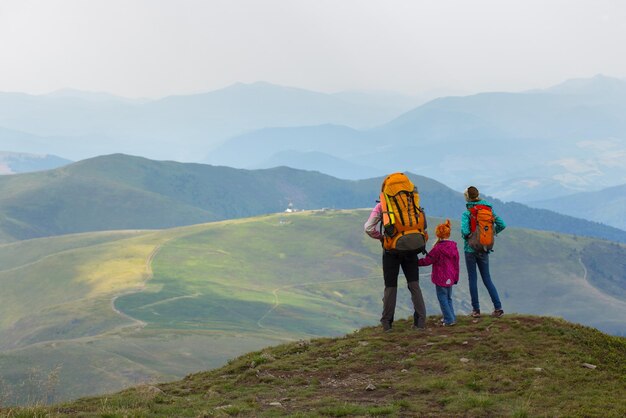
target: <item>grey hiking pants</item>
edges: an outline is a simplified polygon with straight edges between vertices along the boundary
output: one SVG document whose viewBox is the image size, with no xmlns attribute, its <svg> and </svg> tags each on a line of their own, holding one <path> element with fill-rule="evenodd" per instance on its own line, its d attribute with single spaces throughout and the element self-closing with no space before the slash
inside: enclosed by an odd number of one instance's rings
<svg viewBox="0 0 626 418">
<path fill-rule="evenodd" d="M 424 328 L 426 319 L 426 310 L 421 290 L 419 284 L 419 271 L 417 259 L 417 252 L 395 252 L 383 251 L 383 255 L 382 259 L 385 288 L 383 298 L 383 310 L 381 320 L 381 324 L 390 326 L 393 323 L 397 296 L 397 285 L 400 267 L 401 267 L 406 279 L 414 309 L 414 325 L 419 328 Z"/>
</svg>

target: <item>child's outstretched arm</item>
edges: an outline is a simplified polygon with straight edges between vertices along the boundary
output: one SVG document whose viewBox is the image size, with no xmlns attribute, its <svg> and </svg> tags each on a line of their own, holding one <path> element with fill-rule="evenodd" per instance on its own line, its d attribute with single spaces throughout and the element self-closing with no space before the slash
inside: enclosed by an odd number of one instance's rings
<svg viewBox="0 0 626 418">
<path fill-rule="evenodd" d="M 436 244 L 427 254 L 424 258 L 418 259 L 418 265 L 421 266 L 428 266 L 433 264 L 438 260 L 440 255 Z"/>
</svg>

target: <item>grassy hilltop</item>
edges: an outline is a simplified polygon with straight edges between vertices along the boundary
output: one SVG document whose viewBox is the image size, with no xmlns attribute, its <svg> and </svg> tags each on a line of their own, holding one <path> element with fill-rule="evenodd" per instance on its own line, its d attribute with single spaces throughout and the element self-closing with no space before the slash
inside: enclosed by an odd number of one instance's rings
<svg viewBox="0 0 626 418">
<path fill-rule="evenodd" d="M 157 231 L 123 231 L 81 234 L 0 245 L 1 279 L 4 303 L 0 304 L 0 387 L 6 388 L 0 401 L 4 404 L 62 401 L 84 396 L 111 392 L 143 383 L 178 379 L 189 373 L 222 366 L 233 357 L 268 346 L 301 339 L 340 336 L 377 323 L 381 310 L 382 281 L 379 244 L 364 235 L 361 228 L 369 211 L 359 210 L 279 214 Z M 559 316 L 623 336 L 626 301 L 614 290 L 623 288 L 625 245 L 552 233 L 509 228 L 498 238 L 491 268 L 507 313 L 515 312 Z M 460 314 L 470 311 L 467 281 L 463 267 L 460 284 L 454 288 L 455 307 Z M 422 286 L 429 314 L 440 312 L 429 278 L 429 269 L 423 269 Z M 408 292 L 401 283 L 397 318 L 410 316 Z M 481 292 L 482 310 L 490 311 L 487 294 Z M 458 239 L 458 224 L 454 223 L 453 234 Z M 431 228 L 438 222 L 431 218 Z"/>
<path fill-rule="evenodd" d="M 326 338 L 290 343 L 268 348 L 236 358 L 217 370 L 189 375 L 184 380 L 158 385 L 144 385 L 113 395 L 82 400 L 49 408 L 32 408 L 20 411 L 3 410 L 4 415 L 61 416 L 69 415 L 118 417 L 129 416 L 293 416 L 306 417 L 329 416 L 510 416 L 514 417 L 551 416 L 620 417 L 626 415 L 626 405 L 618 400 L 626 398 L 626 338 L 610 337 L 595 330 L 554 319 L 530 316 L 510 315 L 500 319 L 485 318 L 478 320 L 463 318 L 455 328 L 438 327 L 431 316 L 426 332 L 411 330 L 409 321 L 399 321 L 392 333 L 382 333 L 379 328 L 365 328 L 340 338 Z"/>
</svg>

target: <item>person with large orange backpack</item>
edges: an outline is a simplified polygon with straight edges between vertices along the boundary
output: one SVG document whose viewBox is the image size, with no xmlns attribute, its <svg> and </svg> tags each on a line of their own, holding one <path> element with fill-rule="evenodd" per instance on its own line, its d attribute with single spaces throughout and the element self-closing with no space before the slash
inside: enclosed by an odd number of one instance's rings
<svg viewBox="0 0 626 418">
<path fill-rule="evenodd" d="M 471 316 L 477 318 L 481 316 L 478 294 L 477 281 L 477 267 L 494 306 L 493 317 L 500 317 L 504 314 L 497 290 L 491 278 L 489 268 L 489 253 L 493 251 L 495 236 L 507 227 L 504 221 L 494 212 L 490 203 L 481 199 L 477 187 L 471 186 L 465 190 L 466 209 L 461 218 L 461 231 L 464 241 L 464 249 L 472 308 Z"/>
<path fill-rule="evenodd" d="M 426 310 L 419 282 L 418 253 L 425 252 L 425 246 L 428 239 L 426 218 L 424 211 L 420 206 L 419 195 L 416 187 L 404 173 L 394 173 L 387 176 L 382 183 L 379 201 L 372 211 L 364 226 L 365 232 L 371 237 L 380 241 L 383 248 L 382 264 L 385 287 L 383 298 L 383 310 L 380 322 L 385 332 L 392 331 L 396 303 L 398 274 L 401 267 L 406 279 L 414 309 L 413 322 L 414 329 L 424 329 L 426 321 Z"/>
</svg>

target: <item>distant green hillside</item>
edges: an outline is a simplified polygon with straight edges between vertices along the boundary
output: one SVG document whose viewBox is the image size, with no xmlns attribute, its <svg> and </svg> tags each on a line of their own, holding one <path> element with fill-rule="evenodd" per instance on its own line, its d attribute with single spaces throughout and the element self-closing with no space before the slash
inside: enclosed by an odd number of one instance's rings
<svg viewBox="0 0 626 418">
<path fill-rule="evenodd" d="M 294 342 L 264 349 L 232 360 L 220 369 L 190 375 L 180 381 L 157 385 L 144 385 L 113 395 L 82 400 L 49 408 L 31 408 L 24 410 L 3 410 L 5 415 L 18 414 L 97 417 L 108 416 L 257 416 L 263 417 L 292 416 L 304 417 L 379 416 L 405 417 L 410 416 L 506 416 L 519 417 L 544 416 L 624 417 L 626 405 L 618 400 L 626 398 L 626 338 L 608 336 L 592 329 L 549 318 L 513 315 L 499 319 L 488 318 L 477 321 L 463 318 L 455 328 L 436 327 L 434 317 L 429 320 L 427 332 L 411 331 L 409 321 L 400 321 L 393 333 L 384 334 L 377 328 L 364 328 L 341 338 Z"/>
<path fill-rule="evenodd" d="M 362 233 L 362 225 L 370 211 L 330 211 L 270 215 L 157 231 L 125 231 L 83 234 L 24 241 L 0 246 L 2 301 L 0 305 L 0 378 L 11 395 L 4 401 L 21 403 L 71 399 L 92 394 L 104 393 L 143 383 L 175 379 L 192 372 L 221 366 L 234 356 L 282 342 L 324 336 L 339 336 L 364 326 L 377 324 L 380 315 L 382 287 L 379 244 Z M 559 234 L 509 228 L 499 237 L 492 260 L 492 273 L 502 297 L 505 311 L 558 316 L 620 335 L 626 334 L 626 302 L 597 279 L 606 271 L 587 261 L 588 249 L 604 242 Z M 460 285 L 454 288 L 455 305 L 460 314 L 470 311 L 466 276 L 463 267 Z M 430 315 L 439 312 L 428 268 L 422 271 L 422 286 Z M 401 287 L 397 318 L 410 316 L 408 292 Z M 620 257 L 626 248 L 618 243 L 602 247 L 607 260 Z M 48 374 L 58 368 L 58 381 L 52 393 L 42 398 Z M 483 308 L 489 310 L 488 298 L 481 287 Z M 458 239 L 458 223 L 454 223 L 453 235 Z"/>
<path fill-rule="evenodd" d="M 56 170 L 0 178 L 0 239 L 6 241 L 52 235 L 99 230 L 162 228 L 232 218 L 238 218 L 285 211 L 291 201 L 299 209 L 310 208 L 372 206 L 377 196 L 377 182 L 348 182 L 317 173 L 285 168 L 252 171 L 204 165 L 154 161 L 122 155 L 114 155 L 82 161 Z M 421 177 L 419 182 L 437 193 L 446 191 L 445 186 Z"/>
<path fill-rule="evenodd" d="M 372 207 L 377 199 L 382 178 L 354 181 L 342 180 L 313 171 L 296 170 L 285 167 L 263 170 L 245 170 L 197 164 L 156 161 L 118 154 L 85 160 L 62 168 L 44 172 L 0 177 L 0 242 L 80 232 L 123 229 L 157 229 L 219 220 L 240 218 L 284 211 L 291 202 L 296 209 L 334 208 L 339 209 Z M 520 204 L 494 201 L 495 208 L 509 225 L 542 230 L 548 230 L 626 242 L 626 231 L 540 209 L 533 209 Z M 464 200 L 461 194 L 429 178 L 411 175 L 420 190 L 423 205 L 429 215 L 458 219 L 464 208 Z"/>
</svg>

